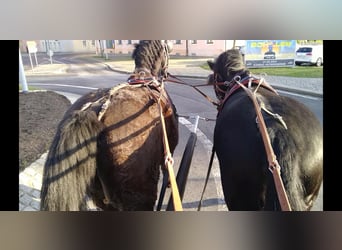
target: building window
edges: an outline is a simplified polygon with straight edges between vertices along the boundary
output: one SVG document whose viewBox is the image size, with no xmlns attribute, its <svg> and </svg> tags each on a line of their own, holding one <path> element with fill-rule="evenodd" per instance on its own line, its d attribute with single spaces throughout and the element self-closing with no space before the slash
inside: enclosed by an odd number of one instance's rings
<svg viewBox="0 0 342 250">
<path fill-rule="evenodd" d="M 191 44 L 197 44 L 197 40 L 191 40 Z"/>
<path fill-rule="evenodd" d="M 87 47 L 87 41 L 85 40 L 83 40 L 83 47 Z"/>
<path fill-rule="evenodd" d="M 132 40 L 128 40 L 127 43 L 128 44 L 132 44 Z"/>
<path fill-rule="evenodd" d="M 213 44 L 213 40 L 207 40 L 207 44 Z"/>
<path fill-rule="evenodd" d="M 110 49 L 113 48 L 114 48 L 114 40 L 106 40 L 106 48 Z"/>
<path fill-rule="evenodd" d="M 95 40 L 92 40 L 91 43 L 91 44 L 94 48 L 95 44 Z"/>
<path fill-rule="evenodd" d="M 176 44 L 181 44 L 181 40 L 176 40 Z"/>
<path fill-rule="evenodd" d="M 118 44 L 121 45 L 122 45 L 122 40 L 118 40 Z"/>
</svg>

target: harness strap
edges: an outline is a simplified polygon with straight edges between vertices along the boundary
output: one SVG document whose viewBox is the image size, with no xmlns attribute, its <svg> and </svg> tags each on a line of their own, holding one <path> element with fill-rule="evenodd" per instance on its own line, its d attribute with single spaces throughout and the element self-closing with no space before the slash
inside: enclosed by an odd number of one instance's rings
<svg viewBox="0 0 342 250">
<path fill-rule="evenodd" d="M 157 103 L 159 108 L 161 122 L 162 126 L 164 151 L 165 155 L 165 165 L 168 171 L 172 194 L 174 206 L 175 211 L 183 211 L 182 205 L 179 192 L 178 187 L 173 169 L 174 159 L 173 161 L 172 155 L 170 151 L 165 123 L 165 118 L 163 113 L 162 96 L 168 96 L 163 94 L 165 90 L 164 87 L 163 76 L 157 81 L 155 77 L 146 78 L 146 72 L 141 70 L 138 71 L 139 77 L 134 79 L 135 74 L 131 75 L 128 80 L 130 85 L 141 84 L 145 86 L 150 90 L 152 95 L 154 99 Z M 156 96 L 152 91 L 152 87 L 159 91 L 160 95 Z M 167 98 L 165 105 L 167 107 L 169 104 L 169 99 Z M 166 71 L 168 65 L 166 64 L 163 69 Z M 167 51 L 164 52 L 168 55 Z M 161 84 L 155 84 L 159 82 Z"/>
<path fill-rule="evenodd" d="M 163 132 L 163 136 L 165 156 L 165 164 L 167 168 L 169 175 L 169 179 L 170 181 L 173 200 L 175 211 L 183 211 L 182 205 L 179 193 L 178 186 L 176 181 L 174 172 L 173 167 L 174 161 L 171 154 L 168 141 L 166 129 L 164 116 L 163 114 L 161 102 L 161 98 L 158 98 L 158 102 L 159 108 L 162 127 Z M 164 91 L 164 86 L 162 81 L 162 86 L 161 91 Z"/>
<path fill-rule="evenodd" d="M 291 211 L 291 209 L 287 195 L 280 175 L 280 166 L 277 160 L 270 142 L 270 139 L 266 129 L 266 126 L 259 106 L 255 96 L 253 92 L 238 81 L 237 82 L 246 92 L 251 99 L 254 105 L 256 112 L 258 120 L 260 123 L 259 129 L 262 136 L 263 141 L 265 148 L 269 165 L 269 170 L 272 172 L 275 183 L 275 185 L 282 211 Z"/>
<path fill-rule="evenodd" d="M 232 83 L 240 83 L 238 84 L 234 84 L 228 92 L 226 92 L 225 96 L 221 102 L 220 103 L 218 109 L 218 111 L 221 111 L 223 107 L 224 104 L 231 95 L 237 90 L 241 87 L 250 86 L 252 86 L 253 83 L 257 84 L 257 89 L 256 87 L 255 92 L 257 91 L 260 86 L 262 86 L 268 89 L 278 95 L 277 91 L 270 85 L 265 81 L 264 82 L 264 78 L 259 79 L 252 77 L 249 76 L 240 81 L 239 80 L 240 75 L 236 78 L 234 78 Z M 215 84 L 218 85 L 223 85 L 223 84 L 219 82 Z"/>
</svg>

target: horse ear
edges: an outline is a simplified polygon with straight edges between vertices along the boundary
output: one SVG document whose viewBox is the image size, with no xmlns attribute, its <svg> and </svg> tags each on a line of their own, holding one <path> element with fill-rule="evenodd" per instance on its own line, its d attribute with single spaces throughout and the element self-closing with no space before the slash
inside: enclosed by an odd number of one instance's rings
<svg viewBox="0 0 342 250">
<path fill-rule="evenodd" d="M 210 69 L 213 70 L 214 64 L 214 62 L 210 60 L 207 61 L 207 62 Z"/>
<path fill-rule="evenodd" d="M 135 59 L 137 52 L 137 51 L 139 47 L 139 43 L 135 43 L 134 46 L 134 50 L 131 57 L 133 59 Z"/>
</svg>

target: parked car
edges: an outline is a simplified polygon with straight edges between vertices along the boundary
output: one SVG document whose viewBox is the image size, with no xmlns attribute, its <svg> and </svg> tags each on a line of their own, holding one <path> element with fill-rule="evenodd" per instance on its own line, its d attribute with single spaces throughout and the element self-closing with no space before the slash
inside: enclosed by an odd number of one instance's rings
<svg viewBox="0 0 342 250">
<path fill-rule="evenodd" d="M 297 65 L 308 64 L 312 65 L 321 66 L 323 65 L 323 45 L 304 45 L 306 46 L 299 47 L 296 52 L 295 60 L 295 64 Z"/>
</svg>

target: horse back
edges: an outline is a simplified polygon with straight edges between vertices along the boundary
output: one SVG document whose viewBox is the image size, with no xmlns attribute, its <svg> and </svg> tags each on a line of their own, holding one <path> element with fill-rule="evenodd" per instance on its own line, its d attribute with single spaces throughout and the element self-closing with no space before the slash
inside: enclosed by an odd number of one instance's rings
<svg viewBox="0 0 342 250">
<path fill-rule="evenodd" d="M 268 163 L 263 142 L 261 136 L 254 106 L 251 100 L 244 91 L 240 90 L 229 98 L 218 115 L 214 133 L 214 144 L 220 164 L 221 176 L 224 191 L 230 193 L 226 195 L 227 203 L 238 210 L 249 206 L 250 210 L 258 210 L 270 203 L 268 199 L 274 199 L 274 186 L 269 177 Z M 294 210 L 305 210 L 311 205 L 313 199 L 317 196 L 322 179 L 322 161 L 323 157 L 322 144 L 322 126 L 313 113 L 305 106 L 292 98 L 281 96 L 261 88 L 257 91 L 257 98 L 259 102 L 265 109 L 262 113 L 273 150 L 282 169 L 282 178 L 289 195 L 290 202 Z M 276 114 L 282 117 L 282 121 L 270 114 Z M 271 195 L 273 198 L 266 198 Z"/>
<path fill-rule="evenodd" d="M 129 210 L 152 210 L 157 196 L 157 188 L 160 172 L 159 166 L 163 165 L 164 157 L 163 134 L 159 106 L 155 98 L 157 93 L 153 93 L 150 89 L 144 86 L 128 86 L 120 89 L 112 94 L 110 103 L 105 112 L 101 120 L 105 127 L 98 137 L 98 152 L 97 156 L 98 172 L 101 176 L 104 182 L 111 186 L 110 191 L 111 198 L 116 201 L 116 205 L 118 209 Z M 165 116 L 166 129 L 171 153 L 173 153 L 178 141 L 178 122 L 173 105 L 162 105 L 163 113 Z"/>
</svg>

